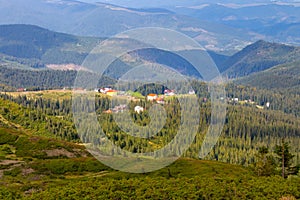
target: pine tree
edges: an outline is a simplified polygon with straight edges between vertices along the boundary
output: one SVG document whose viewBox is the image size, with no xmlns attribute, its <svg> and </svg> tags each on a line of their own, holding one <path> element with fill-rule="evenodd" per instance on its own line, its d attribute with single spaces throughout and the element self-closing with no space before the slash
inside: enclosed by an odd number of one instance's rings
<svg viewBox="0 0 300 200">
<path fill-rule="evenodd" d="M 275 164 L 273 156 L 269 155 L 269 151 L 267 147 L 263 146 L 264 147 L 260 147 L 257 156 L 256 154 L 257 160 L 257 161 L 255 164 L 255 170 L 258 176 L 269 176 L 274 174 L 275 170 Z"/>
<path fill-rule="evenodd" d="M 292 158 L 293 160 L 294 155 L 291 154 L 289 150 L 290 148 L 289 144 L 282 139 L 282 141 L 281 145 L 277 145 L 275 146 L 275 150 L 274 152 L 277 156 L 281 167 L 282 173 L 282 177 L 284 178 L 286 177 L 288 173 L 290 173 L 292 162 Z"/>
</svg>

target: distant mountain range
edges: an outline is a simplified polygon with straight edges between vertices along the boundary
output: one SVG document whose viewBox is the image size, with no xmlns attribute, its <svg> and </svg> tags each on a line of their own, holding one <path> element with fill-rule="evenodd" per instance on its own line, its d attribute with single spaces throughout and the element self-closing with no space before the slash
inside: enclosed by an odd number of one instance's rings
<svg viewBox="0 0 300 200">
<path fill-rule="evenodd" d="M 217 23 L 240 29 L 245 30 L 245 33 L 250 32 L 258 38 L 279 42 L 300 44 L 299 29 L 300 31 L 300 7 L 289 4 L 281 4 L 274 2 L 275 3 L 247 4 L 225 4 L 227 3 L 219 4 L 202 4 L 202 6 L 182 7 L 174 8 L 174 12 L 187 15 L 199 19 L 203 19 L 207 18 L 211 22 Z"/>
<path fill-rule="evenodd" d="M 163 0 L 165 1 L 158 0 L 154 0 L 150 1 L 146 0 L 140 0 L 136 1 L 132 0 L 103 0 L 100 2 L 103 2 L 124 6 L 136 8 L 151 7 L 161 7 L 170 9 L 174 8 L 187 7 L 194 8 L 198 8 L 203 4 L 220 4 L 232 7 L 244 7 L 248 5 L 257 5 L 276 4 L 280 4 L 299 5 L 299 1 L 297 0 L 286 0 L 282 1 L 278 0 L 245 0 L 241 1 L 223 0 L 200 0 L 202 1 L 196 0 Z M 81 0 L 81 1 L 90 3 L 94 3 L 99 2 L 99 0 Z"/>
<path fill-rule="evenodd" d="M 14 68 L 22 69 L 43 68 L 49 67 L 55 69 L 76 70 L 96 44 L 103 40 L 103 38 L 89 37 L 80 37 L 72 35 L 50 31 L 41 27 L 30 25 L 0 25 L 0 66 L 13 69 Z M 300 47 L 268 42 L 260 40 L 230 56 L 217 53 L 212 51 L 208 51 L 221 73 L 230 78 L 238 78 L 237 82 L 244 84 L 256 86 L 262 86 L 266 88 L 283 87 L 295 87 L 300 86 L 299 80 L 300 74 Z M 152 61 L 170 66 L 186 75 L 195 76 L 196 72 L 192 65 L 180 58 L 167 52 L 148 49 L 134 53 L 144 60 Z M 107 74 L 113 78 L 118 78 L 119 74 L 127 71 L 131 67 L 118 60 L 112 64 Z M 3 69 L 3 73 L 8 71 Z M 4 75 L 2 77 L 9 77 Z"/>
<path fill-rule="evenodd" d="M 300 8 L 296 2 L 289 2 L 283 3 L 277 2 L 245 1 L 239 4 L 235 4 L 229 1 L 198 1 L 194 0 L 188 1 L 165 1 L 161 2 L 155 1 L 132 1 L 102 0 L 107 3 L 94 3 L 97 1 L 90 1 L 90 3 L 71 0 L 0 0 L 0 24 L 31 24 L 40 26 L 51 30 L 75 35 L 99 37 L 108 37 L 126 30 L 139 27 L 161 27 L 173 29 L 189 35 L 196 40 L 208 50 L 216 51 L 230 54 L 242 49 L 243 47 L 260 39 L 282 43 L 287 43 L 296 45 L 300 45 L 300 39 L 299 35 L 300 27 Z M 120 4 L 114 6 L 112 3 Z"/>
</svg>

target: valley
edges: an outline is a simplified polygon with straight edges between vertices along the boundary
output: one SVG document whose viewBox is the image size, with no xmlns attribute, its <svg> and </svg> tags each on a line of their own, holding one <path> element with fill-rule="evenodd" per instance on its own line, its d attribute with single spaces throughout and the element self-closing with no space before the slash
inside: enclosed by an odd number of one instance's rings
<svg viewBox="0 0 300 200">
<path fill-rule="evenodd" d="M 253 1 L 235 2 L 227 1 L 168 0 L 162 1 L 104 0 L 100 2 L 92 0 L 0 0 L 0 199 L 211 199 L 300 199 L 300 74 L 299 3 L 295 1 Z M 130 30 L 147 27 L 164 28 L 171 35 L 150 35 L 154 29 L 145 29 L 144 42 L 124 34 L 109 40 L 113 35 Z M 179 46 L 182 42 L 171 34 L 175 33 L 190 39 L 190 44 Z M 150 45 L 153 39 L 156 43 L 164 42 L 171 50 Z M 134 50 L 120 54 L 125 48 Z M 103 63 L 110 65 L 103 70 Z"/>
</svg>

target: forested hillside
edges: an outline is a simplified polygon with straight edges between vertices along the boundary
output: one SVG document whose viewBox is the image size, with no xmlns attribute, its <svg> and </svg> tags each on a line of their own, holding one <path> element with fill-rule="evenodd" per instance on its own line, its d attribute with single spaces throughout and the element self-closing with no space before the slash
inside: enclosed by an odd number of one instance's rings
<svg viewBox="0 0 300 200">
<path fill-rule="evenodd" d="M 228 98 L 239 98 L 239 102 L 229 102 L 225 124 L 220 140 L 208 158 L 225 162 L 246 165 L 250 165 L 254 163 L 256 153 L 259 147 L 266 146 L 272 149 L 280 142 L 283 137 L 291 144 L 292 150 L 296 156 L 293 162 L 296 164 L 300 162 L 300 149 L 298 148 L 300 143 L 299 116 L 299 110 L 293 108 L 295 104 L 300 99 L 296 97 L 289 99 L 288 104 L 283 103 L 280 95 L 257 90 L 253 90 L 250 88 L 230 85 L 227 90 L 229 94 Z M 17 96 L 1 95 L 3 99 L 1 105 L 2 109 L 1 114 L 7 120 L 20 125 L 40 135 L 46 134 L 50 137 L 59 138 L 70 141 L 79 141 L 73 122 L 71 107 L 71 93 L 67 93 L 63 96 L 55 95 L 51 98 L 51 93 L 38 92 L 32 96 Z M 96 111 L 99 115 L 99 121 L 108 136 L 118 145 L 127 150 L 132 152 L 151 151 L 160 148 L 165 145 L 173 138 L 180 121 L 180 112 L 174 112 L 179 109 L 177 102 L 170 99 L 165 106 L 164 106 L 170 118 L 162 130 L 154 137 L 149 140 L 132 137 L 123 132 L 115 123 L 110 114 L 103 114 L 103 112 L 111 108 L 111 104 L 109 98 L 101 95 L 95 101 Z M 211 119 L 210 120 L 211 113 L 210 102 L 202 102 L 205 97 L 200 97 L 201 109 L 201 118 L 199 132 L 194 142 L 190 148 L 185 154 L 185 156 L 196 158 Z M 134 106 L 141 105 L 146 108 L 152 105 L 143 100 L 138 103 L 133 101 L 130 105 L 133 119 L 135 119 L 136 123 L 144 125 L 149 123 L 149 120 L 147 111 L 139 115 L 133 112 Z M 205 96 L 205 89 L 199 84 L 197 92 Z M 265 105 L 268 100 L 271 106 L 268 109 Z M 257 108 L 257 106 L 264 106 L 265 109 Z M 247 103 L 250 98 L 253 103 Z"/>
<path fill-rule="evenodd" d="M 203 96 L 199 99 L 201 106 L 201 119 L 198 133 L 190 148 L 183 154 L 185 158 L 180 159 L 168 167 L 155 172 L 137 175 L 118 172 L 105 166 L 90 156 L 81 143 L 74 125 L 71 108 L 71 91 L 44 91 L 36 92 L 1 94 L 0 103 L 0 197 L 7 199 L 20 198 L 31 199 L 48 199 L 54 197 L 80 199 L 84 197 L 121 198 L 136 196 L 140 198 L 176 198 L 189 198 L 212 199 L 219 198 L 244 199 L 269 199 L 285 197 L 291 197 L 300 198 L 299 187 L 300 178 L 296 175 L 299 171 L 300 151 L 299 147 L 300 141 L 299 119 L 291 114 L 285 113 L 278 108 L 258 109 L 255 105 L 245 104 L 241 101 L 229 103 L 224 129 L 218 143 L 203 161 L 198 160 L 198 154 L 210 120 L 211 101 L 204 101 Z M 178 109 L 178 102 L 170 98 L 164 106 L 168 114 L 168 119 L 164 128 L 156 135 L 148 139 L 135 138 L 122 132 L 116 125 L 111 114 L 103 113 L 111 107 L 109 96 L 97 94 L 95 104 L 100 123 L 104 129 L 108 138 L 125 150 L 131 152 L 152 151 L 160 148 L 173 138 L 180 119 Z M 290 175 L 295 174 L 289 179 L 280 178 L 281 171 L 280 162 L 274 160 L 273 169 L 263 168 L 263 174 L 257 171 L 260 166 L 260 149 L 264 147 L 271 153 L 267 154 L 277 159 L 275 152 L 283 137 L 289 146 L 290 152 L 294 156 L 286 173 Z M 141 125 L 149 122 L 148 113 L 137 114 L 131 110 L 132 120 Z M 242 89 L 238 86 L 227 86 L 235 91 L 241 90 L 236 93 L 228 93 L 234 96 L 238 95 L 246 99 L 247 88 Z M 129 109 L 138 104 L 149 108 L 153 103 L 142 100 L 130 102 Z M 204 95 L 205 91 L 203 84 L 199 84 L 198 92 Z M 255 100 L 261 98 L 253 96 Z"/>
<path fill-rule="evenodd" d="M 252 75 L 242 78 L 239 80 L 237 80 L 237 83 L 248 85 L 255 87 L 267 89 L 278 90 L 283 91 L 285 90 L 290 92 L 288 93 L 297 93 L 297 90 L 299 95 L 300 79 L 300 63 L 298 60 L 297 62 L 287 63 L 289 64 L 284 64 L 276 66 L 264 71 L 256 73 Z"/>
<path fill-rule="evenodd" d="M 245 76 L 253 73 L 263 71 L 280 64 L 287 63 L 296 62 L 294 61 L 299 61 L 300 55 L 300 48 L 292 46 L 281 44 L 268 42 L 260 40 L 255 43 L 248 46 L 243 49 L 227 59 L 225 61 L 222 65 L 223 68 L 228 69 L 223 73 L 228 76 L 233 78 Z"/>
<path fill-rule="evenodd" d="M 67 69 L 66 65 L 71 64 L 79 67 L 90 52 L 104 38 L 86 37 L 80 37 L 51 31 L 40 27 L 29 25 L 0 25 L 0 64 L 3 76 L 0 79 L 1 83 L 14 87 L 28 87 L 46 85 L 48 83 L 41 83 L 40 80 L 31 80 L 32 85 L 20 84 L 16 82 L 25 78 L 19 76 L 20 71 L 10 72 L 17 75 L 16 79 L 7 80 L 7 69 L 15 70 L 19 69 L 42 69 L 51 65 L 58 69 Z M 231 56 L 223 55 L 211 51 L 207 51 L 215 62 L 221 73 L 230 78 L 246 76 L 256 72 L 262 72 L 278 65 L 284 66 L 266 72 L 258 76 L 251 76 L 245 79 L 243 83 L 247 84 L 251 82 L 254 87 L 259 83 L 266 85 L 263 79 L 265 80 L 272 76 L 280 76 L 281 82 L 279 81 L 277 85 L 271 86 L 278 88 L 277 86 L 285 87 L 289 85 L 293 87 L 297 86 L 297 77 L 299 75 L 297 66 L 299 62 L 300 52 L 300 48 L 298 47 L 275 43 L 272 43 L 260 40 L 248 46 Z M 160 50 L 150 49 L 144 49 L 132 52 L 129 52 L 130 56 L 135 56 L 147 62 L 149 61 L 169 66 L 174 69 L 185 75 L 196 77 L 201 77 L 191 64 L 185 60 L 174 54 Z M 113 63 L 105 73 L 112 78 L 119 78 L 122 74 L 132 68 L 120 58 Z M 69 87 L 73 82 L 68 78 L 61 83 Z M 49 88 L 53 87 L 53 83 L 49 83 Z M 66 77 L 72 76 L 67 73 Z M 51 79 L 51 76 L 45 79 Z M 290 68 L 295 65 L 294 69 Z M 286 84 L 285 80 L 289 81 Z M 32 72 L 25 72 L 30 74 Z M 60 72 L 53 72 L 54 74 Z M 285 84 L 279 84 L 285 82 Z"/>
<path fill-rule="evenodd" d="M 88 54 L 101 39 L 89 37 L 80 37 L 51 31 L 37 26 L 18 24 L 16 25 L 0 25 L 0 53 L 6 56 L 6 58 L 2 57 L 0 61 L 11 67 L 15 67 L 13 61 L 20 63 L 33 68 L 43 67 L 47 64 L 67 64 L 71 63 L 80 65 Z"/>
<path fill-rule="evenodd" d="M 24 25 L 0 25 L 0 33 L 1 43 L 0 52 L 12 56 L 22 58 L 41 58 L 42 56 L 48 49 L 56 47 L 60 47 L 67 43 L 73 43 L 79 41 L 75 36 L 71 36 L 66 34 L 56 33 L 36 26 Z"/>
<path fill-rule="evenodd" d="M 69 88 L 73 88 L 75 79 L 77 75 L 77 71 L 73 70 L 54 70 L 46 69 L 42 70 L 22 69 L 13 69 L 5 67 L 0 67 L 0 76 L 1 84 L 3 85 L 3 89 L 0 91 L 15 91 L 20 88 L 26 88 L 26 90 L 39 90 L 56 89 Z M 98 87 L 105 85 L 106 86 L 112 85 L 115 81 L 115 80 L 106 76 L 104 76 L 99 80 Z"/>
</svg>

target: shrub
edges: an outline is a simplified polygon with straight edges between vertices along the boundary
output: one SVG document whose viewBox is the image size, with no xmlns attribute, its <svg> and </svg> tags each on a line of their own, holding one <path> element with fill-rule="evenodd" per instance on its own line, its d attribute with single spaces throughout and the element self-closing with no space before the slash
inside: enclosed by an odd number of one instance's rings
<svg viewBox="0 0 300 200">
<path fill-rule="evenodd" d="M 6 171 L 5 170 L 3 174 L 9 176 L 15 177 L 19 175 L 21 172 L 21 168 L 19 167 L 17 167 L 10 170 Z"/>
<path fill-rule="evenodd" d="M 10 144 L 10 145 L 14 144 L 18 137 L 18 136 L 8 132 L 6 129 L 0 129 L 0 145 L 6 144 Z"/>
</svg>

